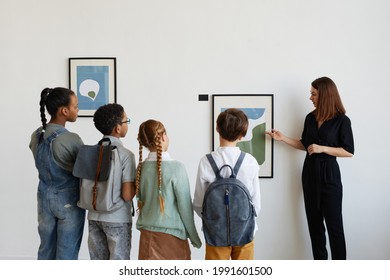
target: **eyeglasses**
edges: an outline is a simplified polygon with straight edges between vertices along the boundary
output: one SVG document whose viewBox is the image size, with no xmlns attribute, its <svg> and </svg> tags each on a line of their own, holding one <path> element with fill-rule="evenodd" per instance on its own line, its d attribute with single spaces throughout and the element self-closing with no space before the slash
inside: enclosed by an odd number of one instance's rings
<svg viewBox="0 0 390 280">
<path fill-rule="evenodd" d="M 130 124 L 131 120 L 128 118 L 127 117 L 126 121 L 119 122 L 121 123 L 119 124 L 124 124 L 125 123 Z"/>
</svg>

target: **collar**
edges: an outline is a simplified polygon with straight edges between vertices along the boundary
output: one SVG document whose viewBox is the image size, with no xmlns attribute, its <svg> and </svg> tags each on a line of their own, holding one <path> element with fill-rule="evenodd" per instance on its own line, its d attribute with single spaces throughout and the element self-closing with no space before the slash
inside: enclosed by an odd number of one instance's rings
<svg viewBox="0 0 390 280">
<path fill-rule="evenodd" d="M 109 138 L 111 142 L 112 145 L 119 146 L 123 146 L 123 145 L 122 141 L 118 138 L 114 136 L 108 135 L 106 135 L 102 138 Z"/>
<path fill-rule="evenodd" d="M 224 147 L 219 147 L 216 149 L 222 151 L 231 150 L 240 150 L 240 148 L 236 146 L 237 147 L 226 146 L 222 146 Z"/>
<path fill-rule="evenodd" d="M 144 160 L 147 161 L 157 161 L 157 152 L 149 152 L 148 157 Z M 162 152 L 162 160 L 165 161 L 173 160 L 170 156 L 168 152 Z"/>
</svg>

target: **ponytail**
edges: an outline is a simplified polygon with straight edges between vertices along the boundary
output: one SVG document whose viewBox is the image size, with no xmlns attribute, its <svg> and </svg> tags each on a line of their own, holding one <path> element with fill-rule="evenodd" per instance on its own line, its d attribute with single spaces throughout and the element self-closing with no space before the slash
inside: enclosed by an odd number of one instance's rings
<svg viewBox="0 0 390 280">
<path fill-rule="evenodd" d="M 46 129 L 47 121 L 45 113 L 45 107 L 51 117 L 55 117 L 59 109 L 64 106 L 69 106 L 71 99 L 70 97 L 76 94 L 72 90 L 65 88 L 59 87 L 54 88 L 46 88 L 41 92 L 40 107 L 40 113 L 42 124 L 43 130 Z"/>
<path fill-rule="evenodd" d="M 42 125 L 43 130 L 47 129 L 46 128 L 47 121 L 45 111 L 46 101 L 48 94 L 52 91 L 48 88 L 46 88 L 41 92 L 40 107 L 40 113 Z"/>
</svg>

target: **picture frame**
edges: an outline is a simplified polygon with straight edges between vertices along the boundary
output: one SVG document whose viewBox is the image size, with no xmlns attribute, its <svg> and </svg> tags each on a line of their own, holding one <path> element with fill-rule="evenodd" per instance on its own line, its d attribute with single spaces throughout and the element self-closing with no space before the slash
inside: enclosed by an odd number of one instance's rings
<svg viewBox="0 0 390 280">
<path fill-rule="evenodd" d="M 73 57 L 69 59 L 69 88 L 77 95 L 78 99 L 79 112 L 78 117 L 93 117 L 95 111 L 101 106 L 110 103 L 116 103 L 116 57 Z"/>
<path fill-rule="evenodd" d="M 214 151 L 219 145 L 219 135 L 216 130 L 216 120 L 221 112 L 229 108 L 236 108 L 242 110 L 247 115 L 249 122 L 248 130 L 246 135 L 237 145 L 241 150 L 250 154 L 257 160 L 260 168 L 259 173 L 259 178 L 273 178 L 273 174 L 274 140 L 266 135 L 264 131 L 271 131 L 274 125 L 274 94 L 212 94 L 212 150 Z"/>
</svg>

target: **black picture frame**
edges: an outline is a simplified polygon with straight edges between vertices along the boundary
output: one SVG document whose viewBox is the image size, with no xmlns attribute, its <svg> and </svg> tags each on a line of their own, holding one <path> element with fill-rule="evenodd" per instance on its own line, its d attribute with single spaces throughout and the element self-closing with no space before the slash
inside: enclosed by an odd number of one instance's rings
<svg viewBox="0 0 390 280">
<path fill-rule="evenodd" d="M 243 110 L 249 120 L 249 126 L 246 137 L 236 145 L 242 150 L 251 154 L 255 157 L 259 164 L 260 169 L 259 174 L 259 178 L 273 178 L 274 168 L 274 140 L 266 135 L 264 131 L 270 131 L 274 126 L 274 94 L 212 94 L 212 148 L 213 152 L 219 145 L 219 136 L 216 130 L 216 121 L 219 114 L 227 108 L 235 108 Z"/>
<path fill-rule="evenodd" d="M 69 59 L 69 88 L 74 91 L 78 98 L 79 110 L 78 117 L 92 117 L 97 109 L 101 106 L 110 103 L 117 103 L 116 92 L 116 57 L 73 57 Z"/>
</svg>

